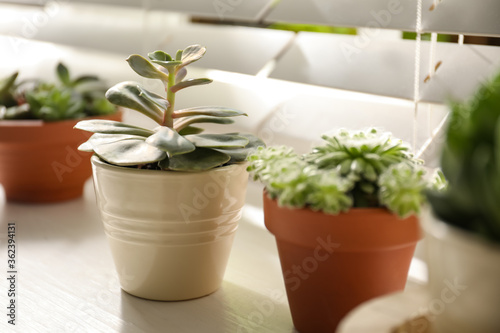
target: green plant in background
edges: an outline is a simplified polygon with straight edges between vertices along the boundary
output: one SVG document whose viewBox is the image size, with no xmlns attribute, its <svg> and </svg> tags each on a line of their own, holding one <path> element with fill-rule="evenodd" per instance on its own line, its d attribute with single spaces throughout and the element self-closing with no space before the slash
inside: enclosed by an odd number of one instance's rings
<svg viewBox="0 0 500 333">
<path fill-rule="evenodd" d="M 421 161 L 413 158 L 408 147 L 400 140 L 396 140 L 388 133 L 381 133 L 374 129 L 365 131 L 351 132 L 342 129 L 332 136 L 323 136 L 325 144 L 315 148 L 309 154 L 297 155 L 291 148 L 283 147 L 260 148 L 248 158 L 250 164 L 248 168 L 255 180 L 263 182 L 270 197 L 277 198 L 279 205 L 299 208 L 306 207 L 332 214 L 348 210 L 352 207 L 385 207 L 402 217 L 417 213 L 425 200 L 423 193 L 425 189 L 437 186 L 442 179 L 437 175 L 431 175 L 423 168 Z"/>
<path fill-rule="evenodd" d="M 103 82 L 96 76 L 80 76 L 72 81 L 67 67 L 60 62 L 55 70 L 60 84 L 56 84 L 35 80 L 31 80 L 17 83 L 18 72 L 0 81 L 0 119 L 41 119 L 45 121 L 54 121 L 110 114 L 116 111 L 116 107 L 107 101 L 104 95 L 106 88 Z"/>
<path fill-rule="evenodd" d="M 202 123 L 230 124 L 234 122 L 230 117 L 247 115 L 240 111 L 223 107 L 205 106 L 174 110 L 176 93 L 184 88 L 212 83 L 212 80 L 205 78 L 185 79 L 187 73 L 186 66 L 202 58 L 206 51 L 205 47 L 198 45 L 192 45 L 183 50 L 179 50 L 174 57 L 162 51 L 148 53 L 149 60 L 137 54 L 131 55 L 127 60 L 131 68 L 142 77 L 161 80 L 165 88 L 166 98 L 145 89 L 138 83 L 129 81 L 120 83 L 109 89 L 106 94 L 107 99 L 114 104 L 132 109 L 142 113 L 161 125 L 152 130 L 125 124 L 120 122 L 101 120 L 88 120 L 79 122 L 75 128 L 96 133 L 87 142 L 80 146 L 80 150 L 93 152 L 103 160 L 111 164 L 121 166 L 136 166 L 142 168 L 183 171 L 201 171 L 232 163 L 244 162 L 249 152 L 264 143 L 253 135 L 236 133 L 220 134 L 200 134 L 204 129 L 192 125 Z"/>
<path fill-rule="evenodd" d="M 463 103 L 452 103 L 451 108 L 451 117 L 447 128 L 446 137 L 441 157 L 442 170 L 449 183 L 447 191 L 441 192 L 429 192 L 428 196 L 434 212 L 438 218 L 453 225 L 478 234 L 488 239 L 500 242 L 500 85 L 500 73 L 494 79 L 481 86 L 471 100 Z"/>
<path fill-rule="evenodd" d="M 437 37 L 437 41 L 440 42 L 451 42 L 453 36 L 448 34 L 438 34 Z M 403 31 L 402 34 L 402 39 L 412 40 L 416 40 L 417 34 L 416 32 L 407 32 Z M 422 34 L 421 35 L 421 40 L 426 41 L 430 41 L 431 39 L 431 33 L 424 33 Z"/>
<path fill-rule="evenodd" d="M 273 29 L 291 31 L 296 32 L 305 31 L 309 32 L 330 33 L 340 34 L 357 35 L 357 29 L 349 27 L 335 27 L 322 25 L 306 24 L 301 24 L 282 22 L 276 22 L 269 25 L 268 28 Z"/>
</svg>

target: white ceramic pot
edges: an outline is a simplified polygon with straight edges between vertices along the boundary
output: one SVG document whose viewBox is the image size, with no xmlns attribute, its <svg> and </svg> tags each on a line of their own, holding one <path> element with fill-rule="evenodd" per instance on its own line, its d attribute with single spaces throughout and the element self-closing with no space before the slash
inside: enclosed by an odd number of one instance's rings
<svg viewBox="0 0 500 333">
<path fill-rule="evenodd" d="M 500 333 L 500 247 L 485 241 L 469 233 L 438 220 L 431 213 L 426 212 L 424 219 L 424 227 L 427 233 L 427 241 L 429 272 L 429 286 L 432 297 L 428 305 L 432 323 L 433 333 Z"/>
<path fill-rule="evenodd" d="M 237 164 L 197 173 L 144 170 L 113 166 L 106 163 L 95 156 L 92 159 L 94 182 L 98 204 L 105 230 L 123 290 L 135 296 L 156 300 L 182 300 L 200 297 L 211 293 L 218 289 L 222 282 L 234 236 L 244 203 L 248 176 L 245 165 Z"/>
</svg>

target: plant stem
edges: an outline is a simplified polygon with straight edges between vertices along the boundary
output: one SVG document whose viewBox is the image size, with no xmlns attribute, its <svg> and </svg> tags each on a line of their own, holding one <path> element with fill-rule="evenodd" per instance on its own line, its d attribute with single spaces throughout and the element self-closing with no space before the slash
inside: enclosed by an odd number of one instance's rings
<svg viewBox="0 0 500 333">
<path fill-rule="evenodd" d="M 172 117 L 174 109 L 175 103 L 175 93 L 172 92 L 171 89 L 172 86 L 175 85 L 175 70 L 169 68 L 169 76 L 167 88 L 166 87 L 167 98 L 169 105 L 165 112 L 163 123 L 163 126 L 166 126 L 170 128 L 173 128 L 173 119 Z"/>
</svg>

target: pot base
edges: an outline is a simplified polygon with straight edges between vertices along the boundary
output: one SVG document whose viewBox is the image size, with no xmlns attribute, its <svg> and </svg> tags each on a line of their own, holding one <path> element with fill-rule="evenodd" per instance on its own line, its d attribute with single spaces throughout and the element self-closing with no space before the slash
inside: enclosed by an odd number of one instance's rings
<svg viewBox="0 0 500 333">
<path fill-rule="evenodd" d="M 84 184 L 80 184 L 73 188 L 63 189 L 56 189 L 52 191 L 46 189 L 41 192 L 37 189 L 31 190 L 25 190 L 13 188 L 5 191 L 5 197 L 8 202 L 25 203 L 41 204 L 46 203 L 53 203 L 67 201 L 79 198 L 83 195 Z"/>
<path fill-rule="evenodd" d="M 198 298 L 209 295 L 220 288 L 223 278 L 234 236 L 234 234 L 215 242 L 184 246 L 176 246 L 146 245 L 128 243 L 108 237 L 116 268 L 119 273 L 120 283 L 123 290 L 131 295 L 145 299 L 160 301 L 180 301 Z"/>
</svg>

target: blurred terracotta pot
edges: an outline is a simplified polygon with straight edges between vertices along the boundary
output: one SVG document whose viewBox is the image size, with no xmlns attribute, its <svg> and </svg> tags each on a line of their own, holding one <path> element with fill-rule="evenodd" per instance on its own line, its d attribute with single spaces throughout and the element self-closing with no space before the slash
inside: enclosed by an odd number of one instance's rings
<svg viewBox="0 0 500 333">
<path fill-rule="evenodd" d="M 51 122 L 44 122 L 36 120 L 14 120 L 0 121 L 0 182 L 4 188 L 7 200 L 32 203 L 45 203 L 61 201 L 76 198 L 82 196 L 84 183 L 92 174 L 91 165 L 89 161 L 92 154 L 78 151 L 78 146 L 89 138 L 93 134 L 72 129 L 80 119 Z M 109 116 L 94 117 L 100 119 L 121 120 L 121 111 Z"/>
<path fill-rule="evenodd" d="M 305 209 L 291 209 L 279 207 L 276 201 L 271 199 L 264 192 L 264 214 L 266 227 L 275 235 L 286 287 L 287 295 L 294 325 L 302 333 L 335 332 L 337 325 L 347 313 L 358 305 L 368 300 L 385 294 L 403 290 L 406 282 L 409 268 L 416 244 L 421 237 L 420 227 L 416 217 L 401 219 L 382 208 L 351 209 L 348 213 L 330 215 Z"/>
</svg>

